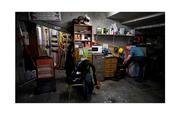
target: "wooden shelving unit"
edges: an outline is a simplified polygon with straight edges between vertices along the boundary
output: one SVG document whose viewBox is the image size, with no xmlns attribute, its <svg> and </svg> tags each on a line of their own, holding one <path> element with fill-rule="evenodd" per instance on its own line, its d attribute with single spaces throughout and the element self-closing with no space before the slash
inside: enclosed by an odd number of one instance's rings
<svg viewBox="0 0 180 115">
<path fill-rule="evenodd" d="M 75 42 L 81 42 L 83 45 L 83 47 L 91 47 L 92 43 L 92 26 L 91 25 L 79 24 L 74 24 L 74 38 L 73 36 L 75 44 L 77 43 Z"/>
<path fill-rule="evenodd" d="M 75 59 L 75 62 L 80 61 L 81 58 L 79 53 L 81 48 L 90 48 L 92 45 L 92 27 L 91 25 L 79 24 L 74 24 L 74 30 L 73 35 L 74 33 L 73 38 L 75 46 L 75 51 L 74 55 Z M 92 56 L 88 56 L 87 58 L 92 62 Z M 78 48 L 76 47 L 77 45 L 78 47 Z"/>
</svg>

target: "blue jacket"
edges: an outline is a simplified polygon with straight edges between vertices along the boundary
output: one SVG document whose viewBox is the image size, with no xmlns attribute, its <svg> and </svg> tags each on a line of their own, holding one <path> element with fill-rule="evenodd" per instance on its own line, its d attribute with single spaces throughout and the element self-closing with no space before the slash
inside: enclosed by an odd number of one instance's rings
<svg viewBox="0 0 180 115">
<path fill-rule="evenodd" d="M 140 56 L 144 56 L 144 54 L 143 50 L 139 47 L 132 47 L 130 50 L 130 55 L 133 57 Z"/>
</svg>

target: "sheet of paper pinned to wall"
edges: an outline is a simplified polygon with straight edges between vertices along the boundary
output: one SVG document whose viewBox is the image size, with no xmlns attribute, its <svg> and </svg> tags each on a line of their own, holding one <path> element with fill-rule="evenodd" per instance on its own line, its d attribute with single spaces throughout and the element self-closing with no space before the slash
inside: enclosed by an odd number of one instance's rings
<svg viewBox="0 0 180 115">
<path fill-rule="evenodd" d="M 28 32 L 23 32 L 24 39 L 25 45 L 29 45 L 29 37 Z"/>
<path fill-rule="evenodd" d="M 103 48 L 107 48 L 108 50 L 108 44 L 104 43 L 103 44 Z"/>
<path fill-rule="evenodd" d="M 83 48 L 79 48 L 79 55 L 83 55 Z"/>
</svg>

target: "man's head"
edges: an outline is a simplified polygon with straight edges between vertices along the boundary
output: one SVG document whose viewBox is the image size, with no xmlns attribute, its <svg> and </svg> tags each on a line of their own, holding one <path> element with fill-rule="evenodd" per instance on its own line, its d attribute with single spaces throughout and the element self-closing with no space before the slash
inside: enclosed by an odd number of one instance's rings
<svg viewBox="0 0 180 115">
<path fill-rule="evenodd" d="M 126 44 L 126 49 L 129 50 L 131 49 L 132 45 L 128 44 L 127 46 Z"/>
</svg>

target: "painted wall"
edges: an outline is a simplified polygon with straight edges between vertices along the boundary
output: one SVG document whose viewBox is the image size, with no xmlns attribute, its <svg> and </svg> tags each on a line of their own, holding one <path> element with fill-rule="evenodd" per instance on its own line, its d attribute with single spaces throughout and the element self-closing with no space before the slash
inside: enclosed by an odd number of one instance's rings
<svg viewBox="0 0 180 115">
<path fill-rule="evenodd" d="M 91 23 L 93 27 L 92 30 L 93 28 L 93 33 L 96 33 L 96 29 L 97 27 L 106 28 L 112 26 L 110 25 L 116 23 L 117 27 L 120 28 L 124 28 L 128 30 L 130 29 L 129 27 L 122 25 L 118 22 L 107 18 L 110 14 L 110 12 L 62 12 L 62 17 L 61 26 L 68 30 L 69 31 L 71 27 L 70 28 L 71 22 L 73 19 L 79 17 L 77 16 L 82 16 L 87 15 L 91 18 L 90 23 Z M 113 38 L 112 36 L 95 36 L 95 38 L 98 37 L 96 38 L 100 41 L 104 41 L 102 42 L 107 43 L 115 46 L 119 46 L 123 47 L 124 46 L 129 42 L 130 38 L 128 37 L 115 37 Z"/>
<path fill-rule="evenodd" d="M 133 38 L 131 37 L 126 37 L 112 36 L 95 36 L 97 40 L 102 42 L 105 43 L 109 44 L 113 46 L 119 47 L 123 47 L 127 44 L 131 42 L 129 41 Z"/>
</svg>

